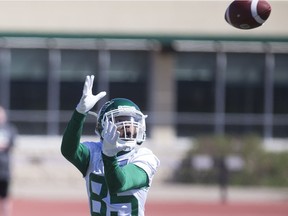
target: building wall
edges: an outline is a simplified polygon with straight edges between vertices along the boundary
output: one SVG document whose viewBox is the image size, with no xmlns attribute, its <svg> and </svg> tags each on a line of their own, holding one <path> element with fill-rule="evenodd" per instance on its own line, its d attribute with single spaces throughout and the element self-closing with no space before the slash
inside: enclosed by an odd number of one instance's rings
<svg viewBox="0 0 288 216">
<path fill-rule="evenodd" d="M 225 10 L 231 1 L 200 1 L 82 1 L 32 1 L 28 2 L 0 1 L 1 10 L 0 17 L 0 35 L 6 36 L 9 32 L 18 33 L 18 36 L 36 33 L 46 34 L 48 38 L 42 37 L 41 45 L 37 38 L 30 40 L 30 44 L 26 42 L 9 44 L 9 40 L 1 40 L 0 47 L 1 58 L 4 63 L 0 72 L 0 99 L 5 102 L 9 96 L 3 89 L 11 89 L 5 80 L 10 74 L 9 68 L 10 64 L 4 59 L 5 55 L 9 61 L 11 55 L 13 64 L 13 49 L 33 47 L 31 49 L 45 48 L 53 61 L 49 64 L 59 67 L 52 67 L 51 74 L 59 70 L 61 59 L 59 52 L 67 47 L 50 47 L 48 35 L 59 34 L 77 35 L 86 34 L 96 35 L 100 34 L 113 35 L 134 35 L 149 36 L 153 35 L 168 36 L 201 36 L 206 37 L 221 36 L 225 37 L 230 36 L 238 38 L 245 37 L 257 38 L 274 37 L 280 37 L 287 40 L 288 34 L 287 22 L 288 18 L 288 1 L 270 1 L 272 8 L 271 16 L 264 26 L 254 30 L 246 31 L 238 30 L 228 25 L 224 19 Z M 149 84 L 149 108 L 154 126 L 148 143 L 161 160 L 162 166 L 158 179 L 165 179 L 171 175 L 171 168 L 175 168 L 186 150 L 190 145 L 190 139 L 179 143 L 179 137 L 175 137 L 175 129 L 173 125 L 177 95 L 174 90 L 176 84 L 172 68 L 175 58 L 174 53 L 164 53 L 155 51 L 153 57 L 152 73 Z M 33 110 L 12 110 L 11 115 L 15 122 L 20 121 L 30 130 L 27 120 L 27 114 L 30 114 L 29 118 L 31 125 L 38 121 L 48 122 L 47 134 L 59 134 L 59 129 L 54 127 L 53 121 L 59 121 L 66 125 L 72 111 L 72 106 L 69 110 L 69 114 L 64 115 L 57 112 L 57 103 L 51 105 L 50 110 L 37 111 Z M 58 153 L 60 136 L 55 140 L 48 139 L 41 137 L 36 141 L 34 136 L 25 139 L 24 135 L 20 141 L 20 148 L 16 149 L 16 156 L 19 160 L 18 155 L 22 155 L 24 149 L 29 150 L 29 143 L 39 144 L 29 152 L 34 170 L 39 171 L 38 161 L 42 165 L 50 164 L 37 160 L 39 146 L 46 147 L 53 145 L 52 154 L 62 163 L 65 170 L 68 165 Z M 220 129 L 214 131 L 223 131 L 223 108 L 215 108 L 216 118 L 212 114 L 200 115 L 196 112 L 182 118 L 183 122 L 193 123 L 195 128 L 208 123 L 221 125 Z M 195 43 L 185 44 L 190 46 L 190 52 L 213 52 L 219 61 L 227 58 L 221 54 L 228 50 L 217 50 L 217 43 Z M 20 160 L 16 168 L 16 181 L 26 180 L 30 178 L 21 166 L 25 166 Z M 253 119 L 249 115 L 247 119 L 241 117 L 233 121 L 246 121 L 250 123 L 251 119 L 262 125 L 262 115 L 256 115 Z M 55 98 L 54 90 L 59 93 L 56 88 L 59 80 L 54 81 L 54 77 L 50 77 L 48 83 L 52 83 L 50 87 L 53 91 L 49 93 Z M 256 47 L 255 51 L 264 53 L 265 45 L 261 44 L 259 50 L 257 42 L 251 46 L 246 44 L 244 49 Z M 242 54 L 252 50 L 243 50 L 243 43 L 230 47 L 228 51 L 242 49 Z M 287 114 L 278 118 L 280 126 L 286 127 L 287 121 Z M 70 177 L 78 176 L 74 170 L 67 175 L 58 177 L 65 181 Z M 80 89 L 73 88 L 74 92 L 81 92 L 82 80 L 78 79 Z M 69 41 L 70 50 L 80 41 L 75 42 Z M 270 110 L 264 112 L 270 121 L 271 119 Z M 100 49 L 82 44 L 85 49 Z M 287 45 L 281 53 L 288 54 Z M 95 125 L 94 120 L 89 122 L 92 129 Z M 184 92 L 186 96 L 194 91 Z M 223 87 L 223 78 L 222 82 L 216 84 Z M 81 45 L 74 48 L 77 50 L 81 49 Z M 3 68 L 5 69 L 7 76 L 3 74 Z M 47 149 L 43 149 L 47 153 L 51 153 Z M 222 48 L 229 47 L 224 44 Z M 29 158 L 25 155 L 22 159 Z M 48 129 L 50 124 L 52 129 Z"/>
<path fill-rule="evenodd" d="M 270 1 L 272 8 L 272 14 L 264 26 L 254 30 L 244 31 L 233 28 L 226 23 L 224 19 L 225 10 L 231 1 L 108 1 L 87 1 L 83 2 L 75 1 L 53 1 L 9 2 L 0 2 L 1 11 L 0 16 L 0 36 L 1 70 L 0 79 L 1 86 L 0 101 L 9 107 L 9 95 L 16 96 L 14 85 L 23 85 L 18 80 L 24 73 L 32 71 L 30 63 L 28 67 L 27 71 L 15 70 L 23 66 L 11 67 L 17 64 L 19 55 L 28 56 L 21 51 L 36 52 L 42 48 L 43 64 L 50 64 L 41 71 L 42 77 L 33 84 L 45 84 L 49 90 L 43 93 L 45 97 L 39 116 L 36 121 L 49 122 L 48 126 L 43 125 L 43 130 L 47 130 L 49 134 L 57 134 L 60 130 L 56 126 L 60 118 L 61 123 L 66 122 L 68 118 L 58 112 L 61 102 L 58 97 L 63 80 L 56 78 L 64 72 L 61 68 L 64 63 L 63 57 L 69 48 L 73 52 L 81 50 L 92 50 L 105 56 L 108 51 L 113 57 L 116 48 L 125 51 L 132 48 L 126 45 L 121 48 L 114 45 L 114 47 L 101 46 L 101 42 L 95 39 L 99 36 L 105 39 L 105 34 L 117 38 L 125 38 L 125 35 L 140 35 L 143 39 L 158 35 L 164 44 L 167 36 L 172 40 L 178 37 L 192 38 L 198 36 L 197 42 L 191 40 L 178 47 L 177 53 L 164 52 L 144 43 L 141 49 L 152 54 L 151 61 L 147 60 L 150 69 L 139 70 L 142 75 L 144 71 L 149 71 L 147 88 L 141 92 L 145 99 L 146 110 L 152 114 L 154 129 L 162 140 L 162 133 L 174 135 L 171 125 L 175 124 L 175 115 L 177 101 L 181 95 L 177 94 L 177 81 L 174 74 L 177 68 L 172 68 L 176 63 L 177 57 L 186 52 L 192 53 L 191 58 L 195 58 L 200 52 L 204 54 L 213 53 L 213 61 L 219 62 L 206 69 L 205 62 L 197 68 L 179 68 L 183 70 L 195 72 L 205 70 L 217 78 L 209 80 L 209 92 L 216 90 L 211 99 L 218 97 L 219 105 L 215 105 L 212 112 L 203 113 L 202 104 L 198 105 L 202 114 L 199 118 L 199 110 L 194 109 L 194 115 L 176 117 L 187 124 L 193 123 L 198 128 L 200 123 L 211 128 L 215 121 L 216 129 L 209 129 L 209 132 L 219 132 L 224 131 L 224 90 L 224 79 L 220 72 L 226 70 L 224 63 L 231 54 L 239 52 L 242 56 L 248 53 L 262 53 L 262 58 L 265 63 L 265 70 L 260 66 L 256 69 L 262 73 L 273 74 L 273 62 L 275 57 L 268 54 L 275 53 L 288 54 L 287 44 L 271 44 L 282 40 L 287 42 L 288 36 L 288 30 L 286 26 L 288 1 Z M 102 90 L 108 88 L 107 71 L 105 60 L 101 62 L 100 59 L 92 59 L 93 63 L 99 60 L 100 70 L 93 68 L 90 72 L 102 74 L 98 82 L 98 88 Z M 269 103 L 273 99 L 265 100 L 264 116 L 255 116 L 254 124 L 265 124 L 270 127 L 272 123 L 271 110 Z M 271 80 L 261 77 L 261 88 L 268 97 L 271 93 L 267 89 L 273 89 Z M 23 120 L 23 113 L 12 107 L 14 122 Z M 189 85 L 190 92 L 195 92 L 194 85 L 202 81 L 192 76 L 193 81 Z M 85 76 L 85 67 L 82 73 L 75 82 L 80 90 L 82 85 L 81 79 Z M 11 88 L 6 80 L 10 80 L 11 68 L 18 73 L 16 78 L 12 77 Z M 238 44 L 237 40 L 249 37 L 253 40 L 253 44 L 245 41 Z M 68 76 L 73 77 L 79 70 L 71 71 L 70 65 Z M 229 36 L 236 41 L 228 42 L 224 40 Z M 61 110 L 70 110 L 75 104 L 72 105 Z M 30 106 L 26 113 L 30 112 L 35 116 Z M 41 33 L 40 37 L 35 37 L 35 33 Z M 232 124 L 236 121 L 232 113 Z M 39 65 L 35 65 L 36 74 Z M 217 114 L 215 118 L 209 114 Z M 248 120 L 244 125 L 252 123 Z M 57 38 L 62 33 L 61 40 Z M 201 38 L 206 38 L 203 44 Z M 172 138 L 166 138 L 173 143 Z M 276 39 L 269 42 L 271 37 Z M 27 125 L 26 119 L 22 124 Z M 279 69 L 286 68 L 286 64 Z M 267 130 L 266 135 L 272 133 Z M 36 59 L 31 62 L 40 62 Z M 117 84 L 114 89 L 120 88 Z M 33 125 L 34 118 L 30 119 Z M 76 34 L 76 40 L 72 39 Z M 32 86 L 28 82 L 26 86 Z M 212 107 L 213 103 L 207 103 Z M 279 125 L 283 127 L 281 120 Z M 33 53 L 34 57 L 39 55 Z M 35 111 L 39 110 L 36 106 Z M 253 111 L 249 110 L 248 114 Z"/>
<path fill-rule="evenodd" d="M 32 1 L 28 2 L 24 1 L 1 1 L 0 4 L 1 11 L 0 16 L 0 32 L 6 31 L 21 32 L 40 32 L 73 33 L 80 34 L 85 33 L 100 34 L 143 34 L 147 35 L 151 34 L 170 35 L 210 35 L 259 36 L 288 36 L 288 29 L 285 28 L 288 17 L 287 11 L 288 7 L 288 1 L 269 0 L 272 7 L 272 12 L 265 26 L 251 31 L 243 31 L 232 28 L 224 21 L 224 13 L 231 0 L 215 1 L 197 1 L 95 1 Z"/>
</svg>

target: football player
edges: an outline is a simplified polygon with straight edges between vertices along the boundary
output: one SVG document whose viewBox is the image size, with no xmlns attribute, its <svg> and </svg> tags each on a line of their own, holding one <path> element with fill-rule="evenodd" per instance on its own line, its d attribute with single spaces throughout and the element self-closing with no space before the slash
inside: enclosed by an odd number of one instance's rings
<svg viewBox="0 0 288 216">
<path fill-rule="evenodd" d="M 12 211 L 12 204 L 10 199 L 10 195 L 9 191 L 11 183 L 11 166 L 10 162 L 12 150 L 15 144 L 16 137 L 17 135 L 17 131 L 16 127 L 9 122 L 7 118 L 7 114 L 5 109 L 1 106 L 0 107 L 0 216 L 10 216 Z"/>
<path fill-rule="evenodd" d="M 145 119 L 147 116 L 143 115 L 138 106 L 130 100 L 123 98 L 115 98 L 105 103 L 100 110 L 98 114 L 94 113 L 97 116 L 96 133 L 101 137 L 99 142 L 90 141 L 86 142 L 80 142 L 80 138 L 86 115 L 93 112 L 90 111 L 98 101 L 106 95 L 105 91 L 93 96 L 92 91 L 94 75 L 86 77 L 82 96 L 65 130 L 62 141 L 61 147 L 61 151 L 64 157 L 77 167 L 85 178 L 91 216 L 102 215 L 108 216 L 113 215 L 144 215 L 144 209 L 148 191 L 151 185 L 153 177 L 160 163 L 157 157 L 148 148 L 135 148 L 143 143 L 146 137 L 146 128 Z"/>
</svg>

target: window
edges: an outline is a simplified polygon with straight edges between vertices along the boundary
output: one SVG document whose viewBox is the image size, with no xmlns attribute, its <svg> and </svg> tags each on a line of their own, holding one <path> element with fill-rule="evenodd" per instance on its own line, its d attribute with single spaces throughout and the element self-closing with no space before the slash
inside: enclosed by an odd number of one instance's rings
<svg viewBox="0 0 288 216">
<path fill-rule="evenodd" d="M 264 88 L 265 66 L 265 54 L 233 53 L 228 53 L 227 56 L 226 86 L 226 107 L 225 109 L 227 113 L 263 113 L 264 102 Z"/>
<path fill-rule="evenodd" d="M 111 51 L 111 58 L 109 74 L 110 86 L 109 84 L 111 98 L 120 97 L 124 97 L 129 99 L 136 103 L 140 108 L 144 112 L 147 108 L 147 78 L 150 72 L 150 63 L 149 52 L 143 51 Z"/>
<path fill-rule="evenodd" d="M 287 115 L 288 113 L 288 102 L 287 98 L 288 92 L 288 55 L 286 54 L 275 54 L 275 60 L 274 81 L 274 98 L 273 96 L 274 101 L 273 103 L 274 105 L 273 110 L 275 115 L 280 114 L 280 116 L 274 118 L 273 135 L 276 137 L 287 137 L 287 125 L 288 119 L 286 119 L 281 115 Z"/>
<path fill-rule="evenodd" d="M 257 120 L 257 116 L 248 116 L 247 114 L 263 114 L 264 110 L 264 91 L 265 69 L 265 54 L 241 53 L 228 53 L 227 56 L 226 85 L 226 102 L 225 107 L 227 115 L 226 119 L 230 123 L 226 125 L 225 132 L 231 134 L 245 134 L 254 133 L 263 135 L 263 128 L 262 121 Z M 228 114 L 238 114 L 235 119 L 234 119 Z M 241 116 L 241 114 L 246 114 L 246 115 Z"/>
<path fill-rule="evenodd" d="M 12 110 L 45 110 L 47 107 L 47 87 L 48 63 L 48 51 L 43 49 L 11 49 L 11 84 L 10 89 L 11 97 L 10 106 Z"/>
<path fill-rule="evenodd" d="M 179 53 L 176 57 L 176 63 L 175 74 L 177 82 L 177 112 L 214 112 L 214 84 L 216 65 L 216 53 Z"/>
<path fill-rule="evenodd" d="M 216 53 L 200 53 L 196 52 L 194 53 L 177 53 L 176 57 L 175 70 L 175 75 L 177 83 L 177 112 L 181 114 L 182 113 L 201 113 L 206 114 L 214 112 L 214 105 L 215 101 L 214 92 L 215 85 L 216 63 Z M 176 125 L 178 135 L 187 135 L 189 136 L 197 134 L 206 133 L 211 133 L 213 130 L 213 125 L 209 118 L 205 118 L 199 117 L 204 122 L 192 122 L 200 120 L 192 117 L 190 123 L 186 122 L 186 124 L 180 122 Z M 188 116 L 183 118 L 188 119 Z M 178 119 L 182 118 L 180 115 Z"/>
<path fill-rule="evenodd" d="M 286 54 L 275 54 L 275 60 L 274 81 L 274 113 L 277 114 L 288 114 L 288 102 L 287 98 L 288 94 L 288 55 Z"/>
<path fill-rule="evenodd" d="M 16 125 L 20 133 L 27 134 L 42 134 L 46 132 L 46 117 L 45 112 L 47 108 L 47 88 L 48 84 L 47 80 L 48 70 L 48 51 L 44 49 L 11 49 L 11 72 L 10 95 L 11 96 L 10 105 L 11 110 L 20 110 L 14 116 L 14 118 L 18 118 Z M 23 112 L 24 109 L 28 112 Z"/>
<path fill-rule="evenodd" d="M 98 58 L 98 54 L 96 51 L 86 50 L 61 50 L 61 60 L 60 83 L 60 110 L 70 110 L 75 108 L 81 97 L 84 82 L 87 75 L 95 75 L 94 86 L 95 90 L 97 84 Z"/>
</svg>

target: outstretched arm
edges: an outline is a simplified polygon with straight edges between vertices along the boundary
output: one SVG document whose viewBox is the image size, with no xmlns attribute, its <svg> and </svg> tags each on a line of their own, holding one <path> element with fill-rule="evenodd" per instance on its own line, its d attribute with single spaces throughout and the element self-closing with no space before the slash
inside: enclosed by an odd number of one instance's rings
<svg viewBox="0 0 288 216">
<path fill-rule="evenodd" d="M 68 124 L 63 135 L 61 147 L 61 152 L 64 157 L 74 165 L 76 166 L 79 171 L 83 174 L 83 177 L 86 173 L 86 172 L 89 162 L 90 154 L 88 148 L 80 143 L 80 139 L 82 132 L 83 124 L 85 120 L 85 115 L 78 112 L 79 111 L 74 111 L 74 112 L 71 119 Z"/>
<path fill-rule="evenodd" d="M 92 94 L 93 83 L 94 81 L 94 75 L 90 76 L 86 76 L 86 78 L 83 89 L 83 93 L 81 98 L 72 116 L 72 117 L 67 126 L 64 133 L 61 146 L 61 152 L 66 159 L 76 166 L 83 175 L 85 175 L 89 164 L 90 159 L 90 155 L 89 151 L 87 147 L 80 143 L 80 138 L 82 134 L 83 125 L 87 114 L 89 110 L 93 108 L 96 103 L 103 97 L 106 95 L 106 92 L 100 92 L 99 94 L 95 95 Z"/>
</svg>

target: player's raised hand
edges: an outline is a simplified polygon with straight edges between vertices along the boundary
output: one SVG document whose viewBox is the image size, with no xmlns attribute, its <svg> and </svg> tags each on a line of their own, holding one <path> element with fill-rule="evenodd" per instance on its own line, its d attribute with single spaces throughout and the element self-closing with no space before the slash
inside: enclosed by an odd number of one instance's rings
<svg viewBox="0 0 288 216">
<path fill-rule="evenodd" d="M 114 156 L 119 152 L 127 148 L 127 146 L 123 143 L 122 145 L 119 139 L 120 133 L 121 132 L 117 131 L 117 126 L 112 122 L 107 119 L 106 120 L 104 124 L 103 135 L 103 144 L 102 151 L 105 155 L 110 157 Z"/>
<path fill-rule="evenodd" d="M 76 108 L 76 109 L 79 113 L 86 114 L 89 110 L 93 108 L 98 101 L 106 95 L 106 92 L 104 91 L 101 92 L 96 95 L 93 95 L 92 91 L 94 79 L 94 75 L 89 76 L 89 74 L 86 78 L 83 89 L 83 93 L 79 103 L 78 104 Z"/>
</svg>

